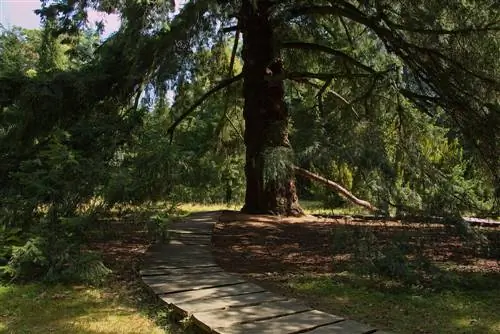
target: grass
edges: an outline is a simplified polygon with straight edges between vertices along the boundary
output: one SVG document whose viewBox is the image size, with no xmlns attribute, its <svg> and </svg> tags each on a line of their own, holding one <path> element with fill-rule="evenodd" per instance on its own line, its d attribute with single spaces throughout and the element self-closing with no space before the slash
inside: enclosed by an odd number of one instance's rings
<svg viewBox="0 0 500 334">
<path fill-rule="evenodd" d="M 219 203 L 212 203 L 214 204 L 206 203 L 181 203 L 176 208 L 182 212 L 188 213 L 192 213 L 208 211 L 233 210 L 238 211 L 244 205 L 240 203 L 231 204 Z"/>
<path fill-rule="evenodd" d="M 180 329 L 169 321 L 168 311 L 148 294 L 140 283 L 136 274 L 137 262 L 149 242 L 144 221 L 149 220 L 151 215 L 163 212 L 161 206 L 157 211 L 145 206 L 124 206 L 124 213 L 111 212 L 107 220 L 98 220 L 85 232 L 90 242 L 88 247 L 102 254 L 106 259 L 106 265 L 112 269 L 113 273 L 102 286 L 76 285 L 47 285 L 39 282 L 28 284 L 8 284 L 0 282 L 0 333 L 107 333 L 131 333 L 177 333 Z M 196 205 L 186 206 L 190 211 L 196 211 Z M 203 211 L 204 207 L 198 206 L 198 211 Z"/>
<path fill-rule="evenodd" d="M 300 200 L 299 202 L 306 214 L 333 215 L 342 215 L 346 214 L 351 215 L 357 215 L 370 214 L 370 212 L 362 208 L 355 206 L 343 208 L 326 208 L 322 202 L 316 201 Z M 230 210 L 239 211 L 243 207 L 243 203 L 226 204 L 222 203 L 207 204 L 199 203 L 182 203 L 176 207 L 182 212 L 190 213 L 208 211 Z"/>
<path fill-rule="evenodd" d="M 152 241 L 145 223 L 152 215 L 163 214 L 163 210 L 153 210 L 147 206 L 125 206 L 122 211 L 114 210 L 104 215 L 87 226 L 85 237 L 87 241 L 86 248 L 102 255 L 105 265 L 113 271 L 100 286 L 70 284 L 48 285 L 38 282 L 27 284 L 0 284 L 0 333 L 104 333 L 108 334 L 117 333 L 181 333 L 181 329 L 171 321 L 168 310 L 141 284 L 137 271 L 145 251 Z"/>
<path fill-rule="evenodd" d="M 500 298 L 500 288 L 498 284 L 488 289 L 474 290 L 442 290 L 438 291 L 411 289 L 394 291 L 364 284 L 359 284 L 359 280 L 340 280 L 335 277 L 302 276 L 291 279 L 287 284 L 300 296 L 306 296 L 322 306 L 325 311 L 344 316 L 399 333 L 470 333 L 487 334 L 500 333 L 500 316 L 499 312 Z"/>
<path fill-rule="evenodd" d="M 160 212 L 164 211 L 168 213 L 172 210 L 179 215 L 187 215 L 191 213 L 210 211 L 217 211 L 226 210 L 239 211 L 243 207 L 243 203 L 233 203 L 229 204 L 225 203 L 200 203 L 188 202 L 180 203 L 159 202 L 151 204 L 146 210 L 144 205 L 140 206 L 130 205 L 122 205 L 120 210 L 137 211 L 153 211 Z M 299 200 L 301 206 L 306 214 L 329 215 L 369 215 L 370 212 L 362 208 L 356 206 L 352 206 L 344 208 L 326 208 L 324 204 L 320 201 Z"/>
<path fill-rule="evenodd" d="M 323 202 L 319 201 L 303 200 L 298 201 L 306 214 L 325 215 L 368 215 L 372 214 L 367 210 L 358 206 L 351 206 L 343 208 L 327 208 Z"/>
<path fill-rule="evenodd" d="M 483 288 L 449 289 L 433 289 L 414 287 L 393 289 L 389 286 L 382 286 L 360 276 L 346 276 L 344 272 L 327 275 L 303 275 L 291 278 L 286 284 L 294 291 L 294 295 L 313 301 L 316 306 L 325 311 L 345 316 L 399 333 L 476 333 L 487 334 L 500 333 L 500 284 L 478 276 L 473 281 Z M 168 333 L 179 332 L 178 328 L 169 325 L 167 311 L 140 294 L 127 292 L 120 282 L 113 281 L 102 287 L 71 285 L 46 286 L 42 284 L 14 285 L 0 285 L 0 333 Z M 136 284 L 130 255 L 134 249 L 148 242 L 136 240 L 144 228 L 143 220 L 149 220 L 152 213 L 142 207 L 129 207 L 132 213 L 126 223 L 121 216 L 109 221 L 110 236 L 103 235 L 102 253 L 108 255 L 108 264 L 115 265 L 114 271 L 129 271 L 123 274 L 128 283 Z M 205 211 L 225 210 L 239 210 L 241 205 L 183 203 L 176 208 L 183 214 Z M 337 214 L 341 211 L 321 209 L 320 203 L 301 201 L 303 208 L 309 213 Z M 356 214 L 361 212 L 342 210 L 342 213 Z M 159 209 L 171 207 L 164 204 Z M 350 238 L 341 238 L 346 241 Z"/>
<path fill-rule="evenodd" d="M 153 334 L 165 333 L 164 329 L 126 300 L 111 289 L 80 286 L 65 286 L 61 285 L 47 286 L 40 284 L 29 284 L 27 285 L 0 285 L 0 333 L 98 333 L 149 333 Z"/>
</svg>

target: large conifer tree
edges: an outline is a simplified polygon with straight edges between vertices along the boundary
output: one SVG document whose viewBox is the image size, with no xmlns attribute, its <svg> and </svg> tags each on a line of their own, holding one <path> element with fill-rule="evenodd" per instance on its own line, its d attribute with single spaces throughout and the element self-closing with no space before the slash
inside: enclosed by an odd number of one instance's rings
<svg viewBox="0 0 500 334">
<path fill-rule="evenodd" d="M 288 159 L 291 149 L 288 139 L 289 116 L 285 99 L 284 80 L 306 81 L 312 78 L 324 81 L 317 87 L 319 100 L 334 79 L 343 77 L 364 78 L 374 83 L 360 99 L 371 96 L 375 85 L 391 76 L 404 79 L 391 80 L 387 88 L 394 91 L 394 104 L 404 100 L 412 103 L 426 113 L 433 115 L 441 109 L 445 112 L 451 126 L 461 131 L 467 143 L 475 148 L 496 184 L 500 184 L 500 82 L 500 8 L 496 0 L 464 1 L 450 3 L 434 0 L 400 1 L 370 0 L 366 1 L 246 0 L 234 1 L 188 0 L 176 15 L 172 16 L 174 1 L 156 0 L 145 1 L 81 0 L 47 4 L 41 12 L 44 17 L 59 19 L 61 31 L 77 33 L 88 7 L 121 12 L 123 23 L 121 31 L 102 45 L 99 70 L 103 65 L 113 69 L 94 86 L 104 88 L 96 95 L 96 105 L 106 94 L 117 94 L 123 97 L 135 94 L 150 81 L 156 85 L 158 97 L 165 93 L 169 83 L 174 86 L 178 79 L 195 70 L 190 67 L 190 54 L 196 49 L 209 47 L 221 34 L 234 31 L 243 35 L 242 59 L 245 67 L 240 75 L 223 80 L 177 118 L 172 125 L 172 130 L 208 97 L 238 80 L 243 79 L 247 186 L 244 211 L 257 213 L 300 214 L 293 176 L 286 167 L 281 176 L 266 174 L 267 159 Z M 318 59 L 315 68 L 298 68 L 293 57 L 303 57 L 311 54 Z M 371 45 L 361 50 L 356 41 L 361 37 Z M 343 40 L 349 47 L 337 48 Z M 374 61 L 383 57 L 383 62 Z"/>
</svg>

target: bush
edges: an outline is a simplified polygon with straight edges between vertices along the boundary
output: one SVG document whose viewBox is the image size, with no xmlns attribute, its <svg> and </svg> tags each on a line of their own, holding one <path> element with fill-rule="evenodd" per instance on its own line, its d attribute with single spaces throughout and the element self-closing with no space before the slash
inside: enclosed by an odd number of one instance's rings
<svg viewBox="0 0 500 334">
<path fill-rule="evenodd" d="M 110 272 L 96 254 L 88 252 L 82 250 L 83 232 L 88 224 L 87 219 L 80 217 L 59 219 L 55 229 L 49 229 L 48 225 L 55 225 L 44 218 L 40 220 L 37 231 L 33 231 L 31 236 L 20 246 L 6 244 L 3 248 L 8 249 L 7 263 L 0 268 L 5 278 L 10 278 L 10 280 L 25 281 L 40 279 L 47 281 L 73 281 L 93 283 L 101 282 Z"/>
</svg>

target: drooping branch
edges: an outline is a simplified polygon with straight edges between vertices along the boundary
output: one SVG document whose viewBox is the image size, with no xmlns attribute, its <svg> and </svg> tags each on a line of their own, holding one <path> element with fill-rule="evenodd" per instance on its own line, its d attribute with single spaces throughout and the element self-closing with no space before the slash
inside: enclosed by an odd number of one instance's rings
<svg viewBox="0 0 500 334">
<path fill-rule="evenodd" d="M 394 30 L 398 30 L 403 31 L 403 27 L 390 22 L 385 15 L 371 16 L 361 11 L 346 1 L 337 1 L 334 6 L 304 6 L 293 8 L 288 12 L 292 17 L 296 17 L 306 15 L 330 15 L 348 18 L 349 19 L 371 29 L 384 43 L 388 51 L 394 52 L 404 60 L 406 55 L 413 49 L 419 53 L 418 57 L 424 54 L 427 56 L 436 56 L 456 67 L 468 74 L 490 83 L 497 84 L 490 78 L 482 74 L 471 71 L 461 64 L 453 59 L 434 49 L 420 46 L 410 43 Z M 434 31 L 435 35 L 445 34 L 460 33 L 465 34 L 470 32 L 472 28 L 469 27 L 463 30 L 452 30 Z M 481 28 L 477 28 L 479 32 L 483 31 L 487 28 L 493 30 L 490 26 L 496 24 L 496 22 Z M 425 33 L 422 30 L 409 28 L 405 31 Z M 427 33 L 431 33 L 428 29 Z M 328 52 L 326 49 L 322 51 Z"/>
<path fill-rule="evenodd" d="M 300 77 L 296 77 L 298 78 L 290 77 L 292 78 L 287 78 L 290 79 L 292 81 L 303 84 L 306 84 L 315 88 L 320 89 L 321 87 L 321 85 L 317 84 L 308 78 L 306 77 L 304 78 Z"/>
<path fill-rule="evenodd" d="M 486 103 L 492 102 L 486 100 L 483 91 L 498 92 L 500 88 L 500 83 L 491 72 L 487 72 L 480 67 L 461 62 L 459 57 L 436 48 L 431 45 L 421 45 L 411 36 L 415 34 L 427 34 L 442 35 L 459 34 L 466 35 L 471 33 L 472 26 L 459 27 L 454 30 L 423 30 L 414 25 L 401 26 L 399 22 L 393 22 L 389 20 L 383 9 L 377 8 L 376 14 L 371 11 L 365 11 L 349 2 L 340 0 L 331 0 L 329 5 L 318 5 L 300 4 L 289 9 L 276 19 L 283 22 L 301 16 L 342 17 L 359 24 L 370 30 L 373 36 L 378 38 L 383 44 L 387 53 L 393 54 L 402 60 L 407 71 L 412 73 L 415 81 L 426 87 L 425 94 L 434 97 L 430 99 L 417 97 L 407 92 L 402 92 L 406 97 L 418 101 L 421 109 L 431 105 L 441 107 L 450 117 L 454 124 L 475 147 L 496 180 L 500 180 L 499 148 L 497 144 L 500 131 L 500 122 L 496 112 L 486 112 Z M 475 27 L 476 31 L 495 30 L 498 25 L 498 19 L 492 20 Z"/>
<path fill-rule="evenodd" d="M 173 134 L 176 128 L 182 121 L 199 107 L 203 102 L 214 94 L 226 87 L 242 79 L 244 75 L 241 73 L 236 76 L 225 80 L 220 83 L 207 92 L 202 96 L 172 124 L 167 131 L 167 133 L 173 140 Z"/>
<path fill-rule="evenodd" d="M 321 183 L 329 188 L 333 189 L 342 196 L 348 200 L 352 203 L 365 208 L 373 212 L 378 212 L 379 209 L 367 201 L 358 198 L 346 189 L 337 183 L 333 181 L 327 179 L 319 175 L 297 166 L 293 166 L 295 173 L 317 182 Z"/>
<path fill-rule="evenodd" d="M 240 31 L 237 25 L 237 28 L 235 32 L 235 37 L 232 50 L 229 67 L 228 75 L 228 79 L 231 79 L 233 75 L 235 60 L 240 38 Z M 223 118 L 227 120 L 233 128 L 238 135 L 243 138 L 239 130 L 231 119 L 228 114 L 229 112 L 229 99 L 230 95 L 228 94 L 226 97 Z M 223 128 L 224 123 L 224 119 L 221 119 L 216 129 L 215 133 L 219 136 Z"/>
<path fill-rule="evenodd" d="M 229 77 L 232 77 L 233 73 L 234 65 L 237 51 L 239 43 L 240 34 L 240 30 L 238 27 L 235 32 L 235 38 L 232 50 L 230 62 L 229 71 Z"/>
<path fill-rule="evenodd" d="M 316 96 L 318 100 L 318 104 L 319 110 L 321 115 L 324 115 L 323 100 L 323 95 L 325 91 L 331 83 L 333 80 L 333 78 L 331 77 L 325 81 L 323 85 L 319 90 Z"/>
<path fill-rule="evenodd" d="M 436 103 L 440 102 L 439 101 L 439 97 L 435 96 L 431 96 L 422 94 L 419 94 L 407 89 L 400 89 L 399 91 L 402 95 L 411 100 L 415 100 L 415 99 L 419 100 L 430 101 Z"/>
<path fill-rule="evenodd" d="M 487 24 L 483 26 L 470 26 L 458 29 L 432 29 L 419 27 L 415 27 L 403 25 L 394 22 L 390 20 L 385 16 L 383 16 L 383 20 L 391 29 L 403 31 L 428 35 L 465 35 L 477 33 L 482 33 L 496 31 L 500 31 L 500 22 L 494 22 Z"/>
<path fill-rule="evenodd" d="M 324 81 L 328 80 L 333 77 L 334 78 L 336 77 L 335 74 L 329 73 L 322 73 L 306 72 L 302 72 L 292 71 L 290 72 L 286 72 L 282 74 L 273 77 L 272 79 L 277 80 L 283 80 L 288 79 L 293 80 L 314 79 L 316 79 Z"/>
<path fill-rule="evenodd" d="M 355 45 L 354 41 L 349 30 L 345 21 L 342 16 L 339 19 L 341 23 L 346 34 L 346 36 L 351 46 L 354 47 Z"/>
<path fill-rule="evenodd" d="M 285 15 L 286 19 L 290 19 L 303 16 L 312 15 L 322 16 L 324 15 L 344 17 L 349 19 L 355 22 L 357 22 L 366 26 L 370 26 L 376 22 L 375 20 L 367 15 L 351 4 L 346 1 L 337 1 L 331 5 L 301 5 L 293 7 L 288 10 Z"/>
<path fill-rule="evenodd" d="M 352 57 L 343 52 L 337 50 L 326 46 L 314 43 L 302 42 L 285 42 L 281 44 L 281 48 L 295 49 L 299 49 L 306 50 L 323 52 L 334 56 L 342 59 L 353 65 L 358 67 L 370 73 L 377 73 L 374 69 L 368 66 L 363 64 Z"/>
<path fill-rule="evenodd" d="M 317 79 L 325 81 L 331 78 L 335 79 L 342 78 L 369 78 L 375 76 L 373 75 L 382 74 L 386 72 L 378 72 L 374 74 L 362 73 L 348 73 L 344 72 L 332 73 L 324 73 L 326 72 L 320 73 L 311 72 L 289 71 L 291 72 L 286 72 L 281 75 L 277 75 L 272 78 L 276 80 L 292 79 L 290 80 L 307 79 Z"/>
<path fill-rule="evenodd" d="M 386 74 L 394 70 L 391 66 L 386 70 L 371 74 L 361 73 L 325 73 L 303 72 L 286 72 L 281 76 L 274 80 L 281 80 L 288 79 L 303 83 L 309 84 L 318 89 L 316 97 L 319 100 L 317 105 L 321 113 L 323 113 L 323 95 L 327 91 L 351 108 L 352 112 L 359 118 L 358 114 L 354 108 L 353 104 L 367 98 L 367 97 L 371 95 L 375 87 L 377 80 Z M 347 78 L 345 77 L 352 78 L 356 77 L 367 78 L 372 78 L 373 80 L 369 90 L 359 98 L 350 102 L 339 93 L 332 89 L 328 89 L 333 79 L 338 78 Z M 324 81 L 323 85 L 318 85 L 306 79 L 316 79 Z"/>
</svg>

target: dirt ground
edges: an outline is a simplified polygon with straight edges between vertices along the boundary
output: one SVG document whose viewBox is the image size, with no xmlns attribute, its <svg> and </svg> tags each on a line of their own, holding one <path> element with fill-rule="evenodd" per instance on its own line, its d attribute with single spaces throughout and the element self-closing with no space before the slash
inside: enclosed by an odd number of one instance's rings
<svg viewBox="0 0 500 334">
<path fill-rule="evenodd" d="M 451 264 L 463 271 L 478 272 L 500 273 L 500 257 L 482 255 L 477 242 L 473 243 L 464 241 L 454 228 L 436 224 L 403 223 L 396 221 L 362 220 L 350 217 L 331 219 L 309 216 L 298 218 L 248 215 L 227 211 L 221 217 L 215 228 L 213 237 L 214 253 L 220 266 L 231 272 L 239 273 L 248 278 L 269 285 L 276 290 L 283 290 L 281 283 L 289 277 L 298 274 L 327 274 L 337 271 L 336 265 L 344 261 L 349 261 L 349 249 L 344 252 L 333 251 L 334 242 L 333 234 L 341 228 L 352 228 L 369 232 L 376 237 L 377 242 L 384 244 L 390 243 L 404 236 L 409 244 L 419 244 L 422 252 L 434 262 Z M 500 228 L 482 228 L 490 241 L 490 247 L 500 248 Z M 341 240 L 348 249 L 352 240 Z"/>
<path fill-rule="evenodd" d="M 104 264 L 114 271 L 114 278 L 124 281 L 128 283 L 133 282 L 137 279 L 140 264 L 148 247 L 152 244 L 144 228 L 145 223 L 140 223 L 124 221 L 117 221 L 115 222 L 103 222 L 102 224 L 106 229 L 100 232 L 98 236 L 94 236 L 90 244 L 90 249 L 98 252 L 102 255 Z"/>
</svg>

